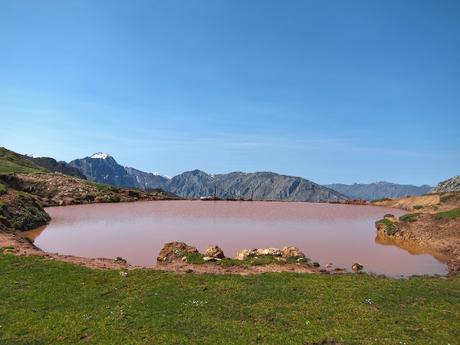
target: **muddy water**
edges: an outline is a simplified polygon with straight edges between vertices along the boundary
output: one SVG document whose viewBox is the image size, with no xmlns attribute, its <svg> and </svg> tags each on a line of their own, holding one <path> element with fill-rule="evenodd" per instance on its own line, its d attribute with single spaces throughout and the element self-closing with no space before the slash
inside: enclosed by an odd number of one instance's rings
<svg viewBox="0 0 460 345">
<path fill-rule="evenodd" d="M 395 276 L 401 275 L 446 273 L 445 265 L 429 255 L 402 249 L 395 246 L 379 244 L 376 240 L 375 221 L 388 212 L 400 216 L 402 211 L 369 206 L 305 203 L 270 202 L 159 201 L 149 202 L 85 205 L 50 208 L 46 209 L 52 217 L 51 223 L 42 229 L 29 232 L 29 236 L 35 237 L 35 245 L 46 251 L 88 257 L 123 257 L 131 264 L 152 266 L 164 242 L 183 241 L 204 250 L 210 244 L 218 244 L 228 256 L 233 257 L 237 250 L 244 248 L 267 247 L 298 246 L 312 259 L 324 265 L 331 263 L 336 267 L 350 268 L 354 262 L 362 262 L 368 271 Z"/>
</svg>

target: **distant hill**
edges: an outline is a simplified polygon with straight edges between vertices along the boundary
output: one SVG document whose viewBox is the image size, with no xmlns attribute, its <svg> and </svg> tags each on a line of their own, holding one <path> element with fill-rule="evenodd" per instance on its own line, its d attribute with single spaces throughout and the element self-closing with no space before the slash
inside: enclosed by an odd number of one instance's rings
<svg viewBox="0 0 460 345">
<path fill-rule="evenodd" d="M 46 169 L 52 172 L 56 172 L 72 176 L 78 177 L 82 179 L 86 179 L 85 175 L 78 169 L 63 161 L 57 161 L 53 158 L 49 157 L 42 157 L 22 156 L 26 159 L 41 167 Z"/>
<path fill-rule="evenodd" d="M 346 197 L 337 192 L 300 177 L 281 175 L 271 172 L 259 172 L 251 173 L 235 172 L 227 174 L 220 174 L 212 175 L 199 170 L 193 170 L 178 175 L 172 178 L 166 186 L 167 190 L 177 195 L 188 198 L 198 198 L 202 196 L 212 196 L 216 192 L 217 197 L 226 198 L 265 200 L 306 201 L 315 202 L 346 200 Z"/>
<path fill-rule="evenodd" d="M 158 188 L 163 188 L 168 181 L 168 178 L 156 174 L 143 172 L 133 168 L 125 167 L 117 163 L 113 157 L 104 153 L 97 153 L 92 156 L 74 160 L 69 163 L 72 167 L 79 169 L 89 180 L 120 187 L 132 187 L 146 190 Z"/>
<path fill-rule="evenodd" d="M 430 193 L 452 192 L 456 191 L 460 191 L 460 175 L 459 175 L 446 180 L 441 182 L 435 187 L 430 190 Z"/>
<path fill-rule="evenodd" d="M 352 199 L 371 200 L 375 200 L 385 198 L 397 198 L 412 195 L 420 195 L 425 194 L 431 190 L 431 186 L 425 185 L 420 186 L 396 184 L 387 182 L 375 182 L 377 183 L 363 184 L 359 184 L 357 183 L 349 185 L 345 184 L 330 184 L 326 186 Z"/>
<path fill-rule="evenodd" d="M 23 156 L 19 154 L 9 150 L 3 147 L 0 147 L 0 174 L 17 173 L 31 173 L 43 171 L 47 170 L 41 167 L 27 159 Z"/>
</svg>

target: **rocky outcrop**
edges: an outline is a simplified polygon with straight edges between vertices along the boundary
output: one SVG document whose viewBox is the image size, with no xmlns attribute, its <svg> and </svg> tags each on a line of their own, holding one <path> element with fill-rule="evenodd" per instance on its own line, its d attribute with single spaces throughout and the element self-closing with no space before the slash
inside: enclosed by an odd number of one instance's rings
<svg viewBox="0 0 460 345">
<path fill-rule="evenodd" d="M 199 253 L 196 247 L 190 246 L 183 242 L 169 242 L 164 245 L 159 254 L 157 258 L 157 263 L 170 263 L 177 260 L 180 260 L 188 254 L 195 253 Z"/>
<path fill-rule="evenodd" d="M 447 180 L 440 182 L 437 186 L 430 190 L 430 193 L 436 193 L 451 192 L 460 191 L 460 175 L 458 175 Z"/>
</svg>

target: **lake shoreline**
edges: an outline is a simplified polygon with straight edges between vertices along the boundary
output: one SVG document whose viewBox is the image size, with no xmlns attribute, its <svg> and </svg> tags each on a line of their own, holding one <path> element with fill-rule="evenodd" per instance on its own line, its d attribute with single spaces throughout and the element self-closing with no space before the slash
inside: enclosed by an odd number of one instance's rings
<svg viewBox="0 0 460 345">
<path fill-rule="evenodd" d="M 231 273 L 232 270 L 226 269 L 215 269 L 214 264 L 208 269 L 207 264 L 198 269 L 193 269 L 193 267 L 177 266 L 159 268 L 157 265 L 153 267 L 142 265 L 132 265 L 105 258 L 92 258 L 49 253 L 44 251 L 25 240 L 22 232 L 18 231 L 14 235 L 10 236 L 6 234 L 2 235 L 2 242 L 7 246 L 14 247 L 18 255 L 36 255 L 77 264 L 92 268 L 113 269 L 133 269 L 137 268 L 158 269 L 181 272 L 186 272 L 192 270 L 195 272 L 212 273 L 220 274 Z M 51 207 L 58 207 L 79 204 L 81 200 L 77 198 L 70 199 L 64 195 L 69 194 L 69 185 L 71 193 L 78 189 L 77 195 L 81 194 L 81 190 L 82 186 L 95 186 L 92 183 L 75 178 L 56 174 L 41 174 L 37 175 L 23 174 L 18 174 L 17 177 L 24 183 L 50 183 L 57 186 L 58 191 L 52 202 L 45 202 L 46 206 Z M 113 195 L 119 193 L 125 197 L 124 199 L 112 200 L 108 203 L 115 201 L 115 203 L 126 202 L 130 204 L 137 201 L 148 201 L 173 199 L 169 196 L 168 197 L 155 195 L 151 199 L 148 194 L 141 194 L 144 192 L 125 189 L 107 187 L 103 188 L 96 185 L 97 190 L 101 193 L 99 198 L 93 200 L 86 198 L 83 204 L 107 203 L 104 192 Z M 359 205 L 390 207 L 407 211 L 407 208 L 400 207 L 400 205 L 381 205 L 369 202 L 347 201 L 349 202 L 328 202 L 323 204 Z M 299 271 L 296 267 L 284 266 L 273 268 L 266 268 L 268 272 L 279 271 Z M 265 270 L 251 268 L 237 269 L 239 275 L 248 272 L 260 272 Z M 67 193 L 62 193 L 62 185 L 66 185 L 66 189 Z M 333 270 L 327 270 L 328 274 Z M 301 202 L 293 202 L 296 204 Z M 275 202 L 270 200 L 270 203 Z"/>
</svg>

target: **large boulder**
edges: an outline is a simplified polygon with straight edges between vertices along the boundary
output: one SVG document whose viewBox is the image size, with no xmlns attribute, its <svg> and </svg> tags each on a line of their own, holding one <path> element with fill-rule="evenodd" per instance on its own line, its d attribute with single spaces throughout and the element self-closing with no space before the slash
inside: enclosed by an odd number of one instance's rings
<svg viewBox="0 0 460 345">
<path fill-rule="evenodd" d="M 282 255 L 281 250 L 278 248 L 258 248 L 260 249 L 256 249 L 256 255 L 259 256 L 264 256 L 269 255 L 279 257 L 283 256 Z"/>
<path fill-rule="evenodd" d="M 362 264 L 358 263 L 354 263 L 352 266 L 352 270 L 355 272 L 358 272 L 363 270 L 364 266 Z"/>
<path fill-rule="evenodd" d="M 241 251 L 237 252 L 235 259 L 240 260 L 245 260 L 249 258 L 254 257 L 257 255 L 257 250 L 255 249 L 242 249 Z"/>
<path fill-rule="evenodd" d="M 197 247 L 190 246 L 183 242 L 170 242 L 165 244 L 158 255 L 157 260 L 160 263 L 168 263 L 173 261 L 182 259 L 186 254 L 193 253 L 198 253 Z"/>
<path fill-rule="evenodd" d="M 204 253 L 204 257 L 212 258 L 217 259 L 221 259 L 225 258 L 224 252 L 223 251 L 219 246 L 215 245 L 214 246 L 210 246 L 206 249 Z"/>
<path fill-rule="evenodd" d="M 298 257 L 305 257 L 305 255 L 299 248 L 292 246 L 286 246 L 282 248 L 281 253 L 283 258 Z"/>
<path fill-rule="evenodd" d="M 281 257 L 282 255 L 282 250 L 278 248 L 256 248 L 254 249 L 244 249 L 238 252 L 236 258 L 238 260 L 245 260 L 253 257 L 268 256 Z"/>
</svg>

